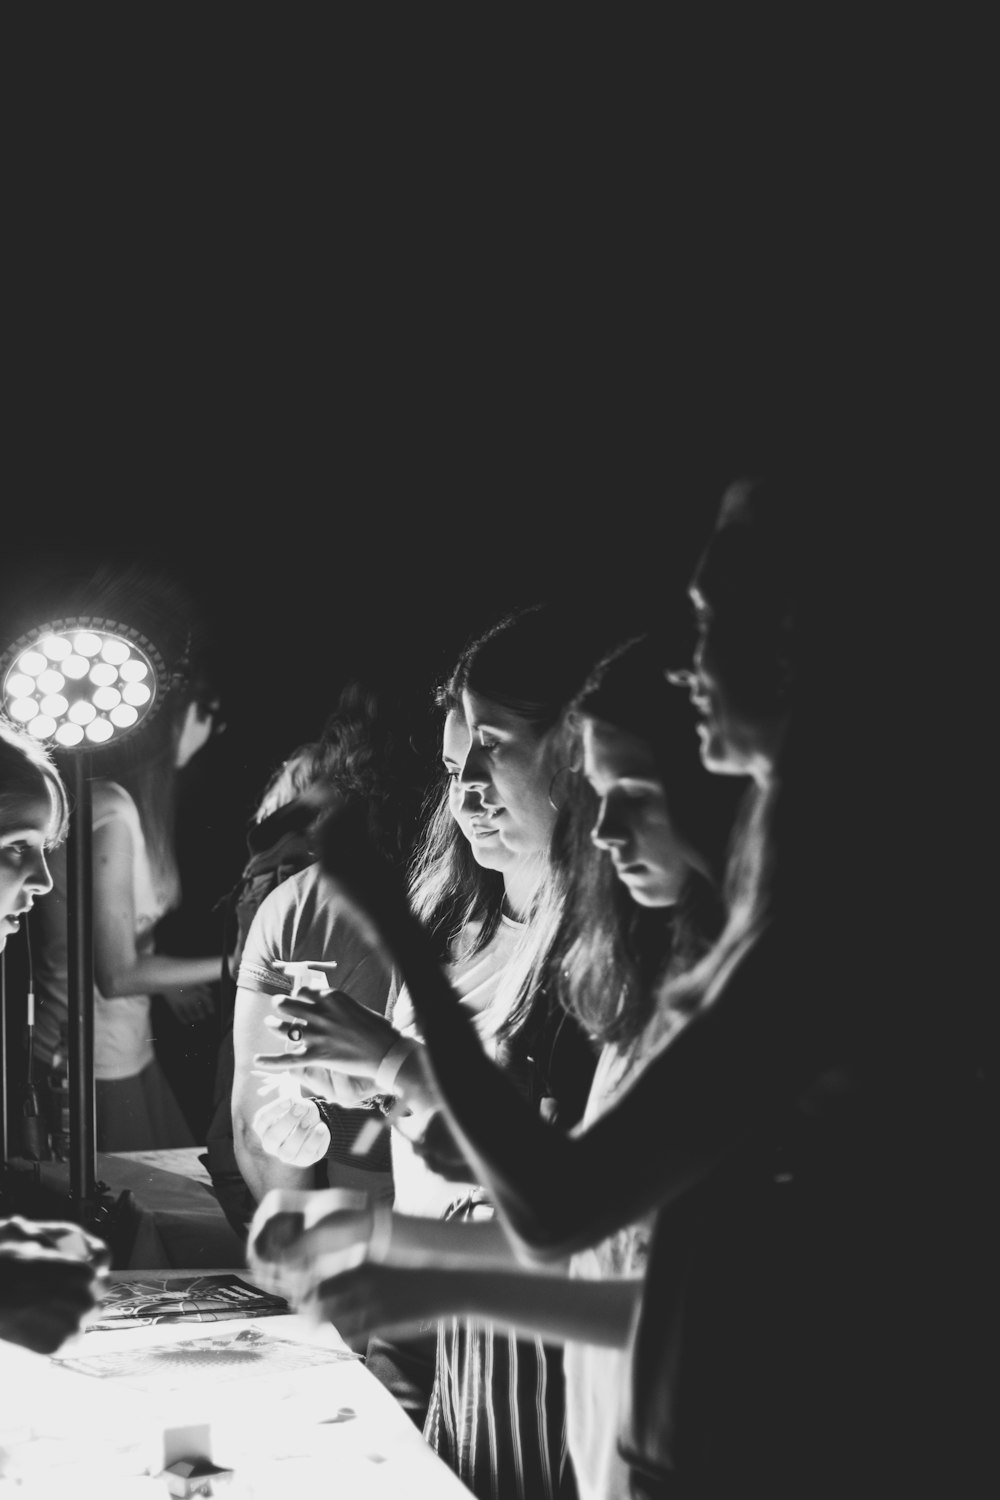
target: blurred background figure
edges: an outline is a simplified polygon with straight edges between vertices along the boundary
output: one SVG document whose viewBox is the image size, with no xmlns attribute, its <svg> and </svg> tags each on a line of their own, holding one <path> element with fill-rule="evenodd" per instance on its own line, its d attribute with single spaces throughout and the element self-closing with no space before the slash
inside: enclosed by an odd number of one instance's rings
<svg viewBox="0 0 1000 1500">
<path fill-rule="evenodd" d="M 167 914 L 180 908 L 182 892 L 176 845 L 177 806 L 181 776 L 219 726 L 219 702 L 206 669 L 192 611 L 182 589 L 170 579 L 138 569 L 96 576 L 83 593 L 89 615 L 127 621 L 153 641 L 168 665 L 169 679 L 158 710 L 134 733 L 102 749 L 93 761 L 93 945 L 95 986 L 94 1057 L 97 1150 L 106 1152 L 172 1148 L 197 1144 L 197 1138 L 158 1057 L 152 998 L 158 995 L 184 1028 L 205 1027 L 215 1014 L 221 956 L 179 956 L 160 951 L 158 927 Z M 44 1096 L 65 1057 L 68 1007 L 67 884 L 65 849 L 62 845 L 52 858 L 53 889 L 38 904 L 30 929 L 37 1007 L 33 1044 L 36 1084 Z M 175 1064 L 183 1071 L 183 1054 Z"/>
<path fill-rule="evenodd" d="M 233 1142 L 232 1098 L 234 1074 L 233 1019 L 237 987 L 235 979 L 252 919 L 265 896 L 285 879 L 313 862 L 317 856 L 308 832 L 318 813 L 314 804 L 303 801 L 302 794 L 323 778 L 323 741 L 310 741 L 296 748 L 271 775 L 248 826 L 246 837 L 248 859 L 235 885 L 224 901 L 224 946 L 231 949 L 231 958 L 222 965 L 220 977 L 219 1042 L 209 1123 L 205 1134 L 206 1154 L 204 1160 L 220 1203 L 232 1227 L 243 1237 L 257 1202 L 240 1171 Z"/>
<path fill-rule="evenodd" d="M 369 1012 L 382 1016 L 389 996 L 390 970 L 383 957 L 346 922 L 337 902 L 326 899 L 312 842 L 324 800 L 309 802 L 309 789 L 361 809 L 372 837 L 388 862 L 402 874 L 409 859 L 431 770 L 429 706 L 422 695 L 398 684 L 346 683 L 327 721 L 317 749 L 267 792 L 263 806 L 269 806 L 301 779 L 310 781 L 292 800 L 260 823 L 255 839 L 277 839 L 262 865 L 248 864 L 249 882 L 240 886 L 236 899 L 238 941 L 242 941 L 233 1006 L 233 1073 L 230 1099 L 234 1161 L 255 1205 L 270 1188 L 351 1187 L 390 1196 L 393 1188 L 387 1134 L 381 1113 L 366 1100 L 375 1090 L 319 1068 L 299 1080 L 302 1090 L 287 1096 L 256 1068 L 255 1055 L 274 1043 L 267 1021 L 276 999 L 290 994 L 295 980 L 284 965 L 307 962 L 332 966 L 335 979 Z M 218 1116 L 213 1129 L 213 1144 L 224 1131 Z M 291 867 L 311 855 L 300 869 Z"/>
</svg>

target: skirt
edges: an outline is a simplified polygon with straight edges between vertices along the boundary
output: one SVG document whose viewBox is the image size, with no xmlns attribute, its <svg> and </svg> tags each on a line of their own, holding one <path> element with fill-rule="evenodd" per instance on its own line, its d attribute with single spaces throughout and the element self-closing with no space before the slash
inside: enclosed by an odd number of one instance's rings
<svg viewBox="0 0 1000 1500">
<path fill-rule="evenodd" d="M 96 1109 L 96 1150 L 103 1153 L 181 1148 L 198 1145 L 159 1063 L 154 1060 L 136 1075 L 121 1079 L 95 1081 Z"/>
</svg>

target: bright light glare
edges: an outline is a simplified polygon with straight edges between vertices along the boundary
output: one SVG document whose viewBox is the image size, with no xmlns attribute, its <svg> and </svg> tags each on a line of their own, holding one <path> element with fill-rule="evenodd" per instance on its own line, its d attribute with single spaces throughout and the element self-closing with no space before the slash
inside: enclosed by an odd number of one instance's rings
<svg viewBox="0 0 1000 1500">
<path fill-rule="evenodd" d="M 0 709 L 21 723 L 39 740 L 54 740 L 57 747 L 101 745 L 139 725 L 157 703 L 162 664 L 153 666 L 156 654 L 149 644 L 132 639 L 132 632 L 97 619 L 92 628 L 81 628 L 83 621 L 51 624 L 35 638 L 26 635 L 0 663 Z"/>
<path fill-rule="evenodd" d="M 63 636 L 51 635 L 42 639 L 39 643 L 39 649 L 52 661 L 60 661 L 69 655 L 72 649 L 71 645 Z"/>
</svg>

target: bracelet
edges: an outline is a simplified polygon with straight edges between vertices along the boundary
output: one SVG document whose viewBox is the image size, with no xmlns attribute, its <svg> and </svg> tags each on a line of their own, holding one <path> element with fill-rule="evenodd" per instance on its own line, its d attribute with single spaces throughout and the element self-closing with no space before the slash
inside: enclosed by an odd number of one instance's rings
<svg viewBox="0 0 1000 1500">
<path fill-rule="evenodd" d="M 391 1244 L 393 1216 L 391 1202 L 383 1197 L 371 1201 L 370 1206 L 372 1217 L 372 1225 L 367 1248 L 367 1259 L 380 1264 L 386 1261 Z"/>
<path fill-rule="evenodd" d="M 375 1092 L 381 1094 L 392 1094 L 397 1077 L 406 1060 L 416 1048 L 416 1043 L 408 1037 L 401 1036 L 396 1039 L 382 1058 L 374 1077 Z"/>
</svg>

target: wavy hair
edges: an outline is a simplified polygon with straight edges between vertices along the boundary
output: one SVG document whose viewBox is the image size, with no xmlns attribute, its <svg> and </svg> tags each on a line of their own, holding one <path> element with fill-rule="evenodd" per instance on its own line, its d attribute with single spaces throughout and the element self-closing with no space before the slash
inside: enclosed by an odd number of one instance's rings
<svg viewBox="0 0 1000 1500">
<path fill-rule="evenodd" d="M 707 951 L 723 927 L 724 909 L 721 887 L 729 841 L 737 809 L 745 795 L 745 782 L 711 776 L 701 764 L 692 705 L 666 679 L 660 645 L 649 635 L 629 638 L 600 660 L 572 705 L 568 717 L 578 733 L 585 720 L 597 721 L 636 736 L 648 745 L 665 795 L 670 822 L 685 855 L 686 874 L 678 900 L 670 909 L 648 909 L 634 903 L 605 853 L 595 848 L 590 837 L 600 804 L 583 775 L 572 778 L 567 805 L 560 823 L 560 844 L 550 901 L 558 912 L 551 962 L 558 998 L 596 1041 L 626 1047 L 640 1039 L 657 1007 L 657 987 L 667 974 L 686 971 Z"/>
<path fill-rule="evenodd" d="M 462 692 L 471 692 L 514 713 L 532 727 L 539 738 L 548 735 L 569 755 L 569 741 L 560 741 L 565 711 L 606 643 L 606 636 L 595 622 L 547 601 L 510 611 L 466 644 L 449 676 L 436 689 L 435 700 L 442 714 L 462 705 Z M 437 784 L 429 803 L 426 837 L 412 869 L 411 901 L 443 952 L 462 937 L 468 937 L 467 955 L 482 950 L 493 937 L 501 920 L 504 889 L 502 875 L 479 866 L 447 806 L 447 787 Z M 551 1003 L 546 984 L 548 947 L 554 935 L 544 873 L 526 922 L 523 940 L 508 964 L 493 1000 L 481 1017 L 482 1030 L 506 1044 L 546 1013 Z M 549 859 L 555 851 L 555 833 Z"/>
</svg>

